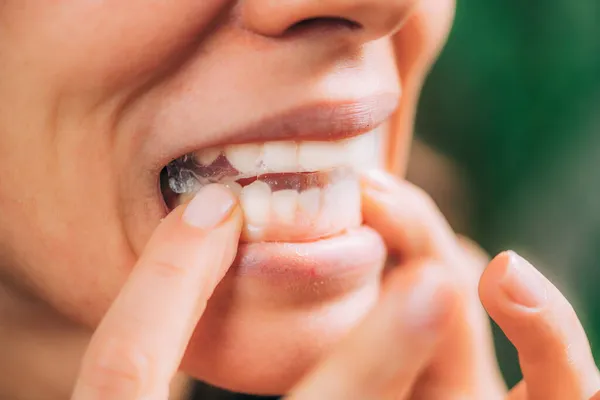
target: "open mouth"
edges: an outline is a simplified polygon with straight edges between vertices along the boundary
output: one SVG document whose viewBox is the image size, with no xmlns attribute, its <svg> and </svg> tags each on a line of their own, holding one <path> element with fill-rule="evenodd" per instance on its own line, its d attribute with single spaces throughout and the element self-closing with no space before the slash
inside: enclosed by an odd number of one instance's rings
<svg viewBox="0 0 600 400">
<path fill-rule="evenodd" d="M 367 133 L 337 141 L 278 141 L 229 145 L 203 149 L 178 158 L 165 167 L 161 176 L 161 187 L 166 204 L 171 209 L 190 200 L 199 189 L 208 184 L 215 183 L 224 184 L 239 196 L 245 219 L 242 242 L 297 242 L 312 241 L 336 235 L 346 230 L 360 226 L 362 222 L 359 180 L 356 172 L 377 166 L 381 153 L 382 129 L 378 128 Z"/>
</svg>

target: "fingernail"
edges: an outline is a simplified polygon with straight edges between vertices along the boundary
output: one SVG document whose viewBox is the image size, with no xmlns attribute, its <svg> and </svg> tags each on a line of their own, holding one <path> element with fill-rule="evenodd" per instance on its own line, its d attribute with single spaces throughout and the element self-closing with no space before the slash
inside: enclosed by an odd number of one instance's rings
<svg viewBox="0 0 600 400">
<path fill-rule="evenodd" d="M 397 183 L 395 179 L 390 175 L 383 171 L 379 169 L 373 169 L 368 171 L 363 175 L 366 182 L 371 188 L 382 191 L 387 191 L 394 187 Z"/>
<path fill-rule="evenodd" d="M 183 220 L 190 225 L 205 230 L 213 228 L 219 225 L 228 218 L 238 201 L 230 190 L 221 185 L 215 184 L 211 184 L 202 188 L 190 202 L 187 206 L 183 214 Z"/>
<path fill-rule="evenodd" d="M 499 283 L 502 289 L 510 300 L 519 305 L 529 308 L 538 308 L 544 305 L 547 300 L 547 288 L 546 283 L 543 278 L 534 268 L 529 262 L 517 254 L 511 251 L 506 253 L 509 258 L 507 268 Z"/>
</svg>

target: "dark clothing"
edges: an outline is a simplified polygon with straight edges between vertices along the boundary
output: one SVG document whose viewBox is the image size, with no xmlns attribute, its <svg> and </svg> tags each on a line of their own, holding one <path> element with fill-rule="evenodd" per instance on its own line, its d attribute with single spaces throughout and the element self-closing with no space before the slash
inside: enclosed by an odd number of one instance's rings
<svg viewBox="0 0 600 400">
<path fill-rule="evenodd" d="M 279 397 L 265 397 L 237 394 L 214 388 L 202 383 L 198 383 L 195 387 L 192 395 L 191 400 L 277 400 Z"/>
</svg>

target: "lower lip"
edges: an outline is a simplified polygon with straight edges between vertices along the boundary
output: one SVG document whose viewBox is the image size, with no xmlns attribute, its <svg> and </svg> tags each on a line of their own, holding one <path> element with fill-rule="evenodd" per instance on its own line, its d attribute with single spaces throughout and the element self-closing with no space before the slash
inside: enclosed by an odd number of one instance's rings
<svg viewBox="0 0 600 400">
<path fill-rule="evenodd" d="M 302 285 L 328 281 L 346 281 L 358 283 L 357 280 L 380 275 L 387 254 L 386 248 L 380 235 L 370 228 L 363 226 L 345 232 L 336 236 L 312 242 L 298 243 L 256 243 L 240 245 L 238 255 L 233 270 L 237 276 L 254 277 L 279 283 L 290 283 Z"/>
</svg>

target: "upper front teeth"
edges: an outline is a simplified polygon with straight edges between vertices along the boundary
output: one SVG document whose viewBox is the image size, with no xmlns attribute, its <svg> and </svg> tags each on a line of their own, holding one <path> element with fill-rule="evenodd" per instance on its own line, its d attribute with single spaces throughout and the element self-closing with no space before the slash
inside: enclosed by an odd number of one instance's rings
<svg viewBox="0 0 600 400">
<path fill-rule="evenodd" d="M 260 159 L 262 151 L 262 146 L 258 144 L 238 144 L 236 145 L 230 145 L 225 148 L 225 154 L 231 165 L 240 172 L 251 171 L 259 167 L 260 165 Z"/>
<path fill-rule="evenodd" d="M 327 142 L 305 142 L 300 146 L 297 159 L 299 166 L 302 170 L 308 170 L 312 169 L 316 171 L 329 169 L 341 166 L 345 166 L 354 161 L 348 157 L 347 147 L 349 142 L 363 139 L 359 137 L 356 139 L 352 139 L 345 143 Z"/>
<path fill-rule="evenodd" d="M 333 142 L 318 142 L 314 141 L 298 142 L 285 141 L 273 142 L 229 145 L 222 148 L 215 148 L 202 150 L 196 153 L 196 159 L 201 165 L 208 166 L 215 162 L 220 155 L 224 154 L 230 165 L 238 171 L 240 177 L 258 176 L 267 173 L 304 172 L 312 172 L 341 167 L 347 167 L 364 169 L 365 167 L 372 166 L 376 159 L 379 136 L 377 130 L 366 134 L 349 139 Z"/>
<path fill-rule="evenodd" d="M 299 145 L 295 142 L 289 141 L 284 141 L 280 142 L 268 142 L 263 145 L 262 158 L 262 165 L 269 169 L 282 171 L 287 170 L 292 171 L 297 167 L 298 149 Z"/>
</svg>

